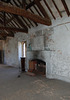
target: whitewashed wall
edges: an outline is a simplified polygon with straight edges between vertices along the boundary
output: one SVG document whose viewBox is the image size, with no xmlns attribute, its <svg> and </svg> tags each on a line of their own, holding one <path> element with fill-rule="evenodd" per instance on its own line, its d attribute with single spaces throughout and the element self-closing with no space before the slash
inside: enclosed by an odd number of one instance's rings
<svg viewBox="0 0 70 100">
<path fill-rule="evenodd" d="M 54 25 L 53 23 L 53 31 L 54 31 L 52 35 L 53 44 L 51 43 L 49 44 L 49 48 L 53 50 L 55 50 L 55 52 L 52 52 L 51 57 L 51 61 L 52 73 L 52 77 L 55 78 L 63 80 L 70 82 L 70 25 L 69 21 L 70 23 L 70 18 L 64 18 L 60 20 L 57 20 L 55 23 L 53 20 Z"/>
<path fill-rule="evenodd" d="M 7 38 L 5 45 L 5 63 L 14 66 L 12 65 L 17 66 L 19 66 L 18 57 L 18 41 L 20 41 L 27 40 L 28 46 L 27 44 L 28 48 L 30 43 L 31 44 L 31 48 L 26 49 L 28 50 L 27 55 L 28 59 L 27 57 L 28 60 L 30 55 L 31 56 L 32 56 L 33 48 L 32 49 L 33 43 L 32 45 L 33 41 L 33 37 L 34 39 L 37 35 L 38 32 L 39 35 L 37 36 L 44 36 L 44 49 L 42 49 L 44 51 L 42 51 L 46 58 L 45 59 L 47 59 L 47 55 L 49 55 L 45 52 L 51 51 L 49 53 L 50 57 L 48 57 L 48 60 L 44 60 L 50 63 L 47 66 L 47 73 L 48 73 L 47 77 L 50 78 L 54 78 L 59 79 L 70 82 L 70 22 L 69 24 L 70 20 L 70 16 L 69 18 L 65 18 L 54 20 L 51 22 L 53 23 L 51 27 L 48 27 L 40 25 L 38 27 L 30 29 L 29 32 L 29 34 L 17 33 L 14 38 Z M 39 50 L 38 57 L 40 57 L 39 54 L 41 54 L 41 50 L 40 52 Z M 28 54 L 28 52 L 31 52 L 31 55 L 30 53 Z M 40 49 L 42 48 L 38 48 Z"/>
<path fill-rule="evenodd" d="M 34 34 L 39 31 L 42 32 L 42 33 L 44 37 L 45 42 L 44 45 L 45 46 L 44 50 L 46 51 L 45 53 L 43 50 L 43 54 L 45 54 L 45 56 L 49 50 L 50 52 L 49 51 L 50 55 L 49 53 L 49 58 L 48 60 L 47 55 L 46 58 L 44 61 L 49 61 L 48 67 L 47 65 L 47 70 L 48 68 L 47 73 L 48 73 L 46 77 L 50 78 L 54 78 L 59 79 L 70 82 L 70 17 L 68 18 L 57 19 L 55 22 L 53 19 L 52 24 L 53 22 L 52 27 L 48 27 L 44 26 L 44 27 L 41 26 L 36 29 L 34 29 L 30 30 L 30 34 L 33 33 L 31 34 L 35 33 Z M 40 53 L 38 53 L 38 58 L 39 56 L 39 54 L 42 54 L 42 51 L 39 51 Z M 42 56 L 45 57 L 44 55 Z M 47 64 L 48 62 L 46 62 Z M 49 70 L 50 68 L 50 72 Z"/>
<path fill-rule="evenodd" d="M 7 40 L 5 42 L 5 60 L 4 58 L 5 63 L 12 66 L 19 67 L 20 65 L 20 63 L 18 57 L 18 42 L 27 41 L 28 36 L 26 35 L 28 34 L 22 33 L 18 33 L 14 35 L 16 36 L 13 38 L 14 37 L 10 38 L 11 37 L 7 38 Z"/>
</svg>

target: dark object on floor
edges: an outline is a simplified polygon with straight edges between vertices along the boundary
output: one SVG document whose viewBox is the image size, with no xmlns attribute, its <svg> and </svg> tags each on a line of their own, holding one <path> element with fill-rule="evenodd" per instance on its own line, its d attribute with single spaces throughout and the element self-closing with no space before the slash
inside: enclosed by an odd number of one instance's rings
<svg viewBox="0 0 70 100">
<path fill-rule="evenodd" d="M 20 78 L 20 75 L 18 75 L 18 78 Z"/>
</svg>

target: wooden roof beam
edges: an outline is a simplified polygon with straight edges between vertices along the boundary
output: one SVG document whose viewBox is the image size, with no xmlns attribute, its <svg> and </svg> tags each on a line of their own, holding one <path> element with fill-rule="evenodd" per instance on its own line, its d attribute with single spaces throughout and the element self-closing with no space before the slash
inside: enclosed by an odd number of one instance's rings
<svg viewBox="0 0 70 100">
<path fill-rule="evenodd" d="M 26 6 L 26 10 L 30 8 L 35 5 L 35 2 L 33 0 L 30 4 L 29 2 L 29 5 Z M 36 0 L 40 2 L 42 0 Z"/>
<path fill-rule="evenodd" d="M 17 22 L 23 27 L 28 30 L 28 29 L 18 16 L 14 15 L 13 15 L 15 19 L 16 17 Z M 16 0 L 13 0 L 16 6 L 19 7 L 19 5 L 14 1 Z M 11 2 L 10 3 L 13 5 Z"/>
<path fill-rule="evenodd" d="M 44 0 L 44 2 L 50 12 L 54 19 L 56 19 L 54 15 L 47 2 L 45 1 L 47 0 Z"/>
<path fill-rule="evenodd" d="M 0 31 L 0 36 L 5 36 L 14 37 L 14 34 L 8 34 L 4 32 L 1 33 Z"/>
<path fill-rule="evenodd" d="M 52 0 L 53 3 L 58 12 L 60 16 L 61 18 L 62 16 L 62 15 L 57 6 L 54 0 Z"/>
<path fill-rule="evenodd" d="M 31 28 L 27 21 L 21 16 L 22 19 L 26 24 L 29 28 Z"/>
<path fill-rule="evenodd" d="M 26 10 L 30 8 L 35 5 L 35 2 L 34 1 L 32 2 L 28 5 L 26 6 Z"/>
<path fill-rule="evenodd" d="M 6 26 L 6 14 L 7 13 L 3 12 L 3 22 L 4 20 L 3 25 Z"/>
<path fill-rule="evenodd" d="M 6 24 L 10 23 L 13 19 L 15 19 L 13 15 L 11 18 L 6 21 Z"/>
<path fill-rule="evenodd" d="M 37 23 L 33 21 L 33 23 L 37 26 L 39 25 Z M 33 10 L 31 8 L 30 11 L 34 14 Z"/>
<path fill-rule="evenodd" d="M 26 9 L 25 1 L 27 0 L 22 0 L 22 8 Z"/>
<path fill-rule="evenodd" d="M 41 4 L 40 1 L 36 0 L 34 0 L 35 3 L 38 7 L 41 12 L 44 16 L 45 18 L 50 19 L 47 13 Z"/>
<path fill-rule="evenodd" d="M 39 25 L 37 23 L 33 21 L 33 23 L 37 26 Z M 33 10 L 30 8 L 30 11 L 34 14 Z"/>
<path fill-rule="evenodd" d="M 42 16 L 40 12 L 36 6 L 35 5 L 33 6 L 35 10 L 36 10 L 39 15 L 39 16 L 43 17 Z"/>
<path fill-rule="evenodd" d="M 28 29 L 18 16 L 14 15 L 14 16 L 19 24 L 28 31 Z"/>
<path fill-rule="evenodd" d="M 33 23 L 28 19 L 27 19 L 32 26 L 34 27 Z"/>
<path fill-rule="evenodd" d="M 37 26 L 39 25 L 37 23 L 33 21 L 33 23 Z M 20 4 L 22 6 L 21 4 L 20 1 L 18 1 Z M 33 27 L 34 27 L 32 23 L 30 22 Z M 22 4 L 24 3 L 26 3 L 22 0 L 23 1 Z M 18 5 L 17 3 L 17 7 L 20 7 Z M 31 12 L 33 13 L 32 10 Z M 15 3 L 15 5 L 16 5 L 16 4 Z M 24 8 L 24 9 L 25 9 L 26 8 Z M 22 7 L 22 8 L 23 8 L 23 7 Z"/>
<path fill-rule="evenodd" d="M 16 0 L 13 0 L 14 4 L 18 7 L 19 7 L 21 6 L 16 3 Z M 12 4 L 11 1 L 10 3 Z"/>
<path fill-rule="evenodd" d="M 35 5 L 33 5 L 34 8 L 39 15 L 39 16 L 43 17 L 42 16 L 39 11 Z M 30 0 L 29 0 L 30 2 L 32 1 Z M 31 9 L 30 7 L 29 9 Z"/>
<path fill-rule="evenodd" d="M 12 17 L 8 19 L 7 17 L 7 21 L 6 19 L 5 24 L 7 24 L 11 22 L 14 18 L 15 17 Z M 4 23 L 0 18 L 0 22 L 3 26 Z M 3 16 L 0 17 L 3 19 Z"/>
<path fill-rule="evenodd" d="M 15 21 L 15 17 L 11 15 L 11 17 L 14 17 L 14 19 L 9 23 L 8 24 L 11 24 L 11 27 L 13 27 L 13 26 L 16 27 L 16 25 L 17 25 L 18 28 L 20 28 L 20 26 L 18 25 L 19 23 L 16 23 L 16 21 Z M 10 16 L 9 14 L 7 14 L 9 18 Z M 16 25 L 13 22 L 15 22 L 16 23 Z"/>
<path fill-rule="evenodd" d="M 6 37 L 0 37 L 0 40 L 6 40 Z"/>
<path fill-rule="evenodd" d="M 6 27 L 0 26 L 0 30 L 12 31 L 19 32 L 23 32 L 28 33 L 28 31 L 24 29 L 18 28 Z"/>
<path fill-rule="evenodd" d="M 29 13 L 31 12 L 24 10 L 26 9 L 21 9 L 21 8 L 10 5 L 2 2 L 0 2 L 0 11 L 3 11 L 8 13 L 15 14 L 20 16 L 24 16 L 24 17 L 36 22 L 41 24 L 48 25 L 48 26 L 51 25 L 51 20 L 46 18 L 43 18 L 35 14 Z"/>
<path fill-rule="evenodd" d="M 3 22 L 0 18 L 0 23 L 3 24 Z"/>
<path fill-rule="evenodd" d="M 12 17 L 8 19 L 8 17 L 5 23 L 6 24 L 10 23 L 14 18 L 14 16 L 12 16 Z M 3 24 L 4 23 L 0 18 L 0 23 Z M 3 16 L 0 15 L 0 16 L 3 20 Z M 7 12 L 6 14 L 8 15 Z M 6 17 L 7 17 L 7 16 L 6 15 Z"/>
<path fill-rule="evenodd" d="M 62 3 L 65 9 L 68 16 L 70 15 L 70 13 L 67 5 L 65 1 L 66 0 L 61 0 Z"/>
</svg>

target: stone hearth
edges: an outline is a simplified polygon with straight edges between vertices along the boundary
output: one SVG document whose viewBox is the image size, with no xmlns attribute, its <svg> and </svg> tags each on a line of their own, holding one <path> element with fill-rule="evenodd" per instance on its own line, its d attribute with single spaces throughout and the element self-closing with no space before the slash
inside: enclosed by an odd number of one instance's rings
<svg viewBox="0 0 70 100">
<path fill-rule="evenodd" d="M 50 60 L 52 59 L 50 59 L 51 55 L 51 51 L 28 51 L 27 54 L 27 71 L 29 68 L 29 61 L 35 59 L 39 59 L 45 62 L 46 64 L 46 76 L 47 78 L 51 78 L 51 72 L 52 72 Z"/>
</svg>

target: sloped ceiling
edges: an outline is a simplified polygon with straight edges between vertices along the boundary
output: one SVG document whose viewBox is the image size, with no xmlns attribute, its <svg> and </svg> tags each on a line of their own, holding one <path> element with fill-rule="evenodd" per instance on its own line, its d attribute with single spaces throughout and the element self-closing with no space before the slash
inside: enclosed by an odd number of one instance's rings
<svg viewBox="0 0 70 100">
<path fill-rule="evenodd" d="M 13 38 L 14 34 L 14 33 L 19 32 L 26 32 L 26 33 L 28 32 L 28 28 L 35 27 L 39 26 L 38 25 L 38 23 L 47 25 L 51 25 L 51 21 L 52 19 L 56 20 L 56 18 L 60 17 L 61 19 L 64 15 L 65 16 L 69 17 L 70 15 L 70 0 L 0 0 L 0 39 L 6 39 L 7 36 L 12 36 Z M 9 6 L 12 5 L 14 7 L 17 7 L 21 9 L 21 10 L 24 9 L 23 14 L 26 10 L 26 14 L 29 14 L 29 16 L 25 15 L 24 16 L 14 13 L 16 14 L 12 13 L 11 12 L 9 9 L 10 12 L 9 12 L 6 10 L 4 9 L 5 3 L 6 5 L 6 9 L 7 9 L 8 4 Z M 30 17 L 32 16 L 34 16 L 34 18 Z M 29 12 L 31 13 L 27 13 L 27 11 Z M 38 19 L 40 18 L 43 20 Z M 13 9 L 15 8 L 11 8 Z M 46 20 L 46 24 L 45 22 Z M 7 1 L 9 2 L 6 2 Z M 4 3 L 4 6 L 3 5 Z M 17 13 L 17 10 L 16 11 Z M 33 15 L 32 14 L 33 12 Z"/>
</svg>

